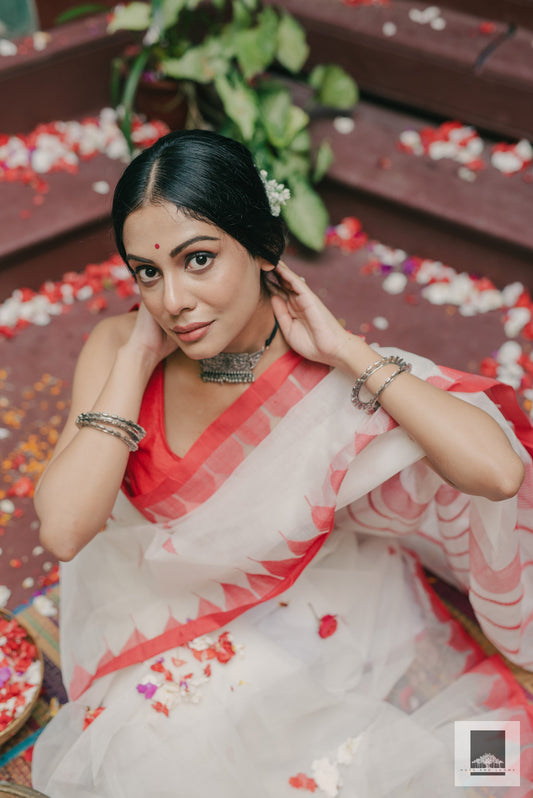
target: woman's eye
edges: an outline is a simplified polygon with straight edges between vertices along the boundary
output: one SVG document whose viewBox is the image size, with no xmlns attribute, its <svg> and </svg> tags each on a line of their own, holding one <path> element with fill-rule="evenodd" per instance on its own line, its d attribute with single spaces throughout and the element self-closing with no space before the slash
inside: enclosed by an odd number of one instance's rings
<svg viewBox="0 0 533 798">
<path fill-rule="evenodd" d="M 158 275 L 158 271 L 155 267 L 147 266 L 143 266 L 136 270 L 136 275 L 142 283 L 149 283 L 156 279 Z"/>
<path fill-rule="evenodd" d="M 192 271 L 202 271 L 211 265 L 215 257 L 212 253 L 204 252 L 197 252 L 188 257 L 186 261 L 186 269 Z"/>
</svg>

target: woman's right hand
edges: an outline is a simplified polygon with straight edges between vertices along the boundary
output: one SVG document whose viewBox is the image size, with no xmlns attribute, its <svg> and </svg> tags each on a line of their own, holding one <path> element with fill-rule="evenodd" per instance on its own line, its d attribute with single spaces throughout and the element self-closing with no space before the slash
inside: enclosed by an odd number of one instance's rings
<svg viewBox="0 0 533 798">
<path fill-rule="evenodd" d="M 178 348 L 178 342 L 174 340 L 162 329 L 149 312 L 144 304 L 141 301 L 130 336 L 125 346 L 130 347 L 137 353 L 141 353 L 145 354 L 148 360 L 153 362 L 154 369 L 158 363 L 169 355 Z"/>
</svg>

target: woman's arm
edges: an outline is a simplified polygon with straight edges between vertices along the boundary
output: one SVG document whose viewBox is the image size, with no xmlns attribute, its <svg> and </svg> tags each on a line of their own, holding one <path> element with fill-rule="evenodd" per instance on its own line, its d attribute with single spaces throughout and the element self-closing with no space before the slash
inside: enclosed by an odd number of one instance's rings
<svg viewBox="0 0 533 798">
<path fill-rule="evenodd" d="M 523 480 L 524 467 L 501 428 L 487 413 L 406 372 L 393 381 L 380 397 L 380 404 L 426 452 L 428 464 L 447 482 L 463 492 L 496 500 L 503 500 L 516 494 Z M 291 347 L 306 357 L 340 369 L 355 380 L 380 357 L 361 338 L 346 332 L 309 288 L 285 264 L 279 263 L 277 271 L 288 291 L 287 296 L 276 295 L 272 297 L 273 308 L 285 338 Z M 365 387 L 374 395 L 386 378 L 397 370 L 397 366 L 388 364 L 368 378 Z"/>
<path fill-rule="evenodd" d="M 102 529 L 114 505 L 128 461 L 129 449 L 123 441 L 93 428 L 78 429 L 75 422 L 79 412 L 100 411 L 137 421 L 144 390 L 156 364 L 175 347 L 161 333 L 143 306 L 138 313 L 105 320 L 96 327 L 82 351 L 75 371 L 71 408 L 67 421 L 52 458 L 38 484 L 35 496 L 35 507 L 41 522 L 41 540 L 44 546 L 61 560 L 69 560 Z"/>
</svg>

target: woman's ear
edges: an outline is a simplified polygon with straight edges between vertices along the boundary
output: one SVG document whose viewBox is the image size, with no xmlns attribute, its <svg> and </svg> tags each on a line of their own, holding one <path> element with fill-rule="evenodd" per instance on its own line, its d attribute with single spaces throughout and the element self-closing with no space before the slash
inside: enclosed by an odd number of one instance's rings
<svg viewBox="0 0 533 798">
<path fill-rule="evenodd" d="M 276 266 L 276 265 L 271 263 L 265 259 L 263 258 L 258 258 L 257 260 L 260 267 L 261 271 L 266 272 L 270 272 L 275 270 Z"/>
</svg>

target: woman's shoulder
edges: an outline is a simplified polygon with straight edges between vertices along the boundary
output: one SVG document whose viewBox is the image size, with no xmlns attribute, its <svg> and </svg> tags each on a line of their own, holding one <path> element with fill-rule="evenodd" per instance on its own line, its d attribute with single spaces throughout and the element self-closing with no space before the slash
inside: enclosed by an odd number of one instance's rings
<svg viewBox="0 0 533 798">
<path fill-rule="evenodd" d="M 108 317 L 97 323 L 89 335 L 80 353 L 76 369 L 76 374 L 81 375 L 87 372 L 92 375 L 100 373 L 108 374 L 111 367 L 119 350 L 127 341 L 132 332 L 138 312 L 132 312 Z"/>
<path fill-rule="evenodd" d="M 137 315 L 137 310 L 130 312 L 108 317 L 102 320 L 94 327 L 89 336 L 86 345 L 93 349 L 98 349 L 102 346 L 116 354 L 117 349 L 124 345 L 130 336 L 134 326 Z"/>
</svg>

